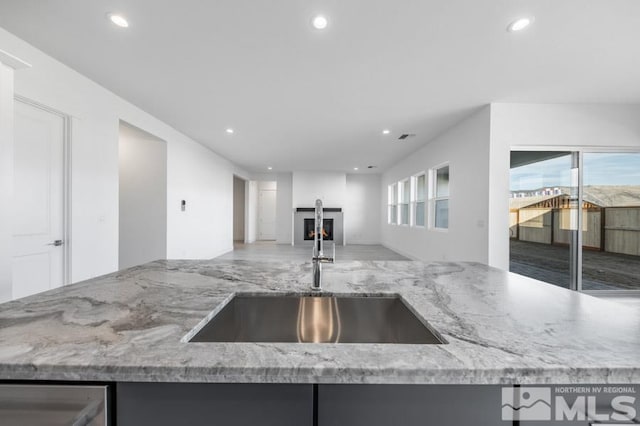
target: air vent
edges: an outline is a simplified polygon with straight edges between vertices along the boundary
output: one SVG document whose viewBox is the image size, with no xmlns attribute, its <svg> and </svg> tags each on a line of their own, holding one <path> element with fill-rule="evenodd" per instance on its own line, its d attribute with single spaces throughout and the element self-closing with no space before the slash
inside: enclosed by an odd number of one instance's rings
<svg viewBox="0 0 640 426">
<path fill-rule="evenodd" d="M 377 167 L 378 166 L 371 165 L 367 166 L 368 169 L 372 169 L 377 168 Z"/>
<path fill-rule="evenodd" d="M 399 140 L 403 140 L 417 136 L 414 134 L 403 134 L 397 139 Z"/>
</svg>

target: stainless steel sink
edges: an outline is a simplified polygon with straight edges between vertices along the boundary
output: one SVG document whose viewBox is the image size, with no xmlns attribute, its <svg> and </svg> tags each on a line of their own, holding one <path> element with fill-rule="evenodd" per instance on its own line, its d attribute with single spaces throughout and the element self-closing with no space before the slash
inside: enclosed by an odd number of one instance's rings
<svg viewBox="0 0 640 426">
<path fill-rule="evenodd" d="M 246 295 L 238 294 L 232 298 L 207 322 L 201 323 L 201 327 L 189 341 L 194 342 L 279 342 L 314 343 L 383 343 L 406 344 L 439 344 L 446 343 L 443 338 L 422 319 L 411 310 L 399 296 L 336 296 L 314 295 Z"/>
</svg>

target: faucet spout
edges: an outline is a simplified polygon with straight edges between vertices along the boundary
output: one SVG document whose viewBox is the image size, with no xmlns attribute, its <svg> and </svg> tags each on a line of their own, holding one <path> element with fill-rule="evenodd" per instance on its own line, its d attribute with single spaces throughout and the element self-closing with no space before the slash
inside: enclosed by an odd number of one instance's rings
<svg viewBox="0 0 640 426">
<path fill-rule="evenodd" d="M 323 204 L 321 199 L 317 199 L 315 203 L 315 213 L 314 215 L 315 219 L 314 228 L 314 244 L 312 257 L 313 267 L 313 279 L 312 290 L 317 291 L 322 291 L 322 263 L 334 263 L 334 257 L 328 257 L 324 255 L 323 248 L 323 234 L 324 230 L 323 225 Z M 335 244 L 334 246 L 334 254 L 335 252 Z"/>
</svg>

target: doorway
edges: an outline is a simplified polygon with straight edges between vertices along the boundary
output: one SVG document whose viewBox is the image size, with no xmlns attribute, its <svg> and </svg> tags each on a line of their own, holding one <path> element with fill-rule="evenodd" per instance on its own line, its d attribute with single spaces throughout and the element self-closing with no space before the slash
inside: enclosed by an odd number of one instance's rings
<svg viewBox="0 0 640 426">
<path fill-rule="evenodd" d="M 167 146 L 165 141 L 140 129 L 121 121 L 119 129 L 119 270 L 157 260 L 166 258 L 167 250 Z"/>
<path fill-rule="evenodd" d="M 59 287 L 69 282 L 68 207 L 68 181 L 67 177 L 69 152 L 69 117 L 61 113 L 26 99 L 16 97 L 14 105 L 14 185 L 12 241 L 13 245 L 12 266 L 12 298 L 16 299 Z"/>
<path fill-rule="evenodd" d="M 277 189 L 277 182 L 273 181 L 261 181 L 258 185 L 259 194 L 258 203 L 258 240 L 267 241 L 272 241 L 276 240 L 276 211 Z"/>
<path fill-rule="evenodd" d="M 245 226 L 246 208 L 246 196 L 245 198 L 246 190 L 246 181 L 235 175 L 233 177 L 233 240 L 234 244 L 241 244 L 246 242 Z"/>
</svg>

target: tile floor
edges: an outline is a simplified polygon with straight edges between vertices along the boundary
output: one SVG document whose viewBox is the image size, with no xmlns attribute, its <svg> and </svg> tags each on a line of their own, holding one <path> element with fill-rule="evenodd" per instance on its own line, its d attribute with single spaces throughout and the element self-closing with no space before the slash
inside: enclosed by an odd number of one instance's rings
<svg viewBox="0 0 640 426">
<path fill-rule="evenodd" d="M 261 241 L 251 244 L 235 243 L 233 252 L 227 253 L 219 257 L 219 259 L 246 260 L 274 260 L 297 261 L 310 261 L 312 253 L 312 246 L 294 246 L 267 241 Z M 408 261 L 409 259 L 395 252 L 380 245 L 348 245 L 346 246 L 336 246 L 336 262 L 345 261 L 388 260 Z M 325 243 L 325 254 L 331 255 L 332 251 L 332 244 Z"/>
</svg>

